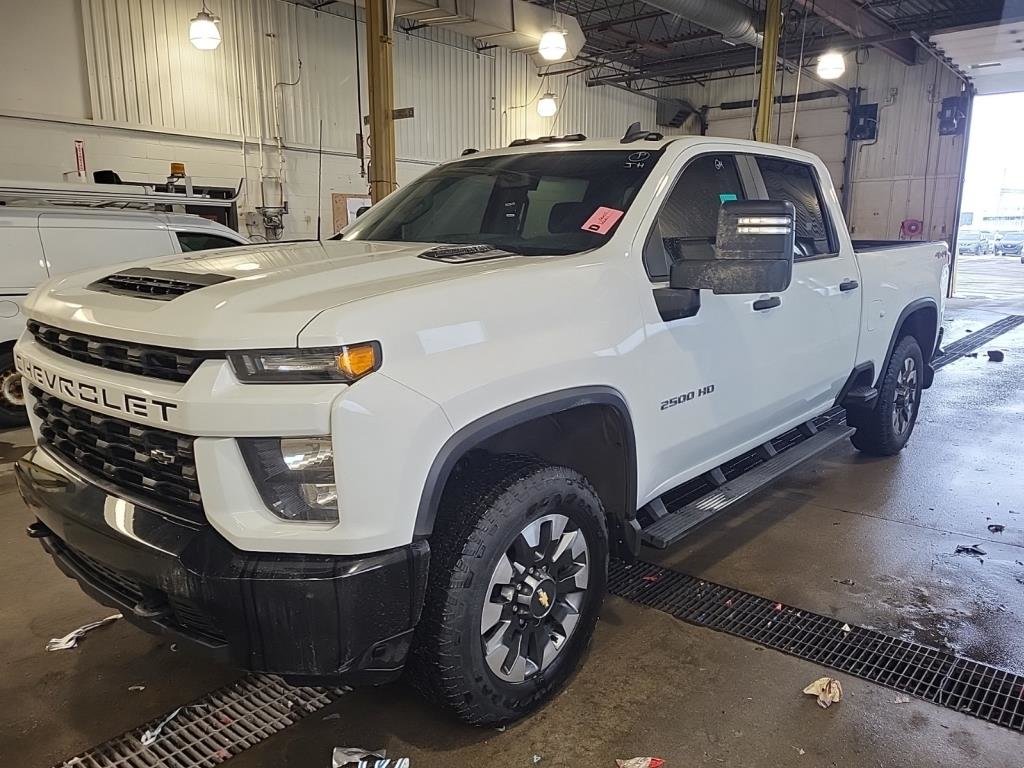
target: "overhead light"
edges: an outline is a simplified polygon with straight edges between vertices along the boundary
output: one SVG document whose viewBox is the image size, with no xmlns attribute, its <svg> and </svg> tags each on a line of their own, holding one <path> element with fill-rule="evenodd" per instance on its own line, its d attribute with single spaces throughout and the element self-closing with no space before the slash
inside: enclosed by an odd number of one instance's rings
<svg viewBox="0 0 1024 768">
<path fill-rule="evenodd" d="M 221 44 L 221 35 L 218 27 L 219 19 L 208 11 L 204 3 L 203 7 L 191 21 L 189 29 L 189 40 L 197 50 L 214 50 Z"/>
<path fill-rule="evenodd" d="M 554 116 L 558 110 L 557 98 L 553 93 L 547 92 L 541 96 L 537 104 L 537 109 L 538 115 L 545 118 Z"/>
<path fill-rule="evenodd" d="M 566 55 L 567 47 L 564 31 L 554 27 L 544 32 L 541 36 L 538 47 L 538 52 L 542 58 L 548 61 L 558 61 Z"/>
<path fill-rule="evenodd" d="M 824 79 L 831 80 L 839 78 L 845 71 L 845 60 L 842 53 L 835 51 L 828 51 L 819 56 L 816 69 L 818 76 Z"/>
</svg>

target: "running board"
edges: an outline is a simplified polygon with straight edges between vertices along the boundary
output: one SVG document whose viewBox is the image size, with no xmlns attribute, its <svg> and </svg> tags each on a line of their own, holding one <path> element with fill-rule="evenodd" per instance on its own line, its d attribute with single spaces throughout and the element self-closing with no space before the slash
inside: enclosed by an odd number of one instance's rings
<svg viewBox="0 0 1024 768">
<path fill-rule="evenodd" d="M 721 484 L 715 489 L 675 511 L 669 512 L 659 498 L 652 506 L 658 519 L 641 530 L 641 539 L 644 544 L 660 549 L 665 549 L 678 541 L 694 528 L 725 509 L 770 483 L 793 468 L 853 434 L 855 429 L 844 424 L 835 424 L 813 431 L 806 439 L 776 454 L 772 448 L 768 448 L 771 458 L 737 477 Z"/>
</svg>

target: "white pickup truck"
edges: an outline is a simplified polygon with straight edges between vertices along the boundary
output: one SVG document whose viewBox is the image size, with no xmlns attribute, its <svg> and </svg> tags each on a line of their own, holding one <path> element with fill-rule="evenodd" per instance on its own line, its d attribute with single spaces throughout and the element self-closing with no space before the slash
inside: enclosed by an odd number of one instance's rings
<svg viewBox="0 0 1024 768">
<path fill-rule="evenodd" d="M 37 520 L 28 531 L 87 592 L 143 627 L 200 645 L 243 668 L 279 673 L 291 680 L 387 681 L 406 668 L 418 689 L 472 723 L 506 722 L 531 711 L 563 685 L 591 637 L 604 595 L 609 557 L 635 557 L 643 544 L 666 546 L 717 511 L 847 435 L 861 451 L 888 456 L 901 450 L 913 430 L 923 388 L 930 385 L 950 261 L 945 243 L 851 243 L 826 166 L 811 154 L 776 146 L 706 137 L 667 138 L 633 129 L 621 140 L 546 139 L 468 155 L 432 170 L 375 206 L 332 242 L 251 247 L 169 257 L 113 271 L 105 267 L 48 282 L 27 299 L 28 328 L 16 347 L 37 445 L 16 467 L 21 492 Z"/>
</svg>

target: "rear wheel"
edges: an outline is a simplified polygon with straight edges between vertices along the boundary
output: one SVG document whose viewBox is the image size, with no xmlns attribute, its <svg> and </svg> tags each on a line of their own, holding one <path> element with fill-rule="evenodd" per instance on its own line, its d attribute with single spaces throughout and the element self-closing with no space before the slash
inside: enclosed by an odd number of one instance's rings
<svg viewBox="0 0 1024 768">
<path fill-rule="evenodd" d="M 573 470 L 518 456 L 490 456 L 459 476 L 463 487 L 448 496 L 434 528 L 429 583 L 410 667 L 411 682 L 430 699 L 454 711 L 462 719 L 475 725 L 509 722 L 533 711 L 562 687 L 577 666 L 593 632 L 606 586 L 608 543 L 602 504 L 588 482 Z"/>
<path fill-rule="evenodd" d="M 24 391 L 21 374 L 15 368 L 12 349 L 0 353 L 0 428 L 18 427 L 28 424 L 28 418 L 25 405 Z"/>
<path fill-rule="evenodd" d="M 860 451 L 873 455 L 885 456 L 897 454 L 908 441 L 916 423 L 922 390 L 924 370 L 923 357 L 915 337 L 905 335 L 896 346 L 888 362 L 879 390 L 879 394 L 874 408 L 868 412 L 854 415 L 857 429 L 851 440 Z"/>
</svg>

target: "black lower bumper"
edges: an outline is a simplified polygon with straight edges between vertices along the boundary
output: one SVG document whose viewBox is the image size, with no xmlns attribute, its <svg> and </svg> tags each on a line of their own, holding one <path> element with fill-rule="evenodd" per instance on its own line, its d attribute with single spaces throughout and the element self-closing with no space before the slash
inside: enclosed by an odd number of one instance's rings
<svg viewBox="0 0 1024 768">
<path fill-rule="evenodd" d="M 422 605 L 429 555 L 426 541 L 367 556 L 354 557 L 244 552 L 235 548 L 209 525 L 198 525 L 112 495 L 37 447 L 17 463 L 16 475 L 21 495 L 39 521 L 28 528 L 30 537 L 38 538 L 63 572 L 78 581 L 85 592 L 100 602 L 120 609 L 126 618 L 145 629 L 200 647 L 243 669 L 280 674 L 290 679 L 366 683 L 384 682 L 401 672 Z"/>
</svg>

